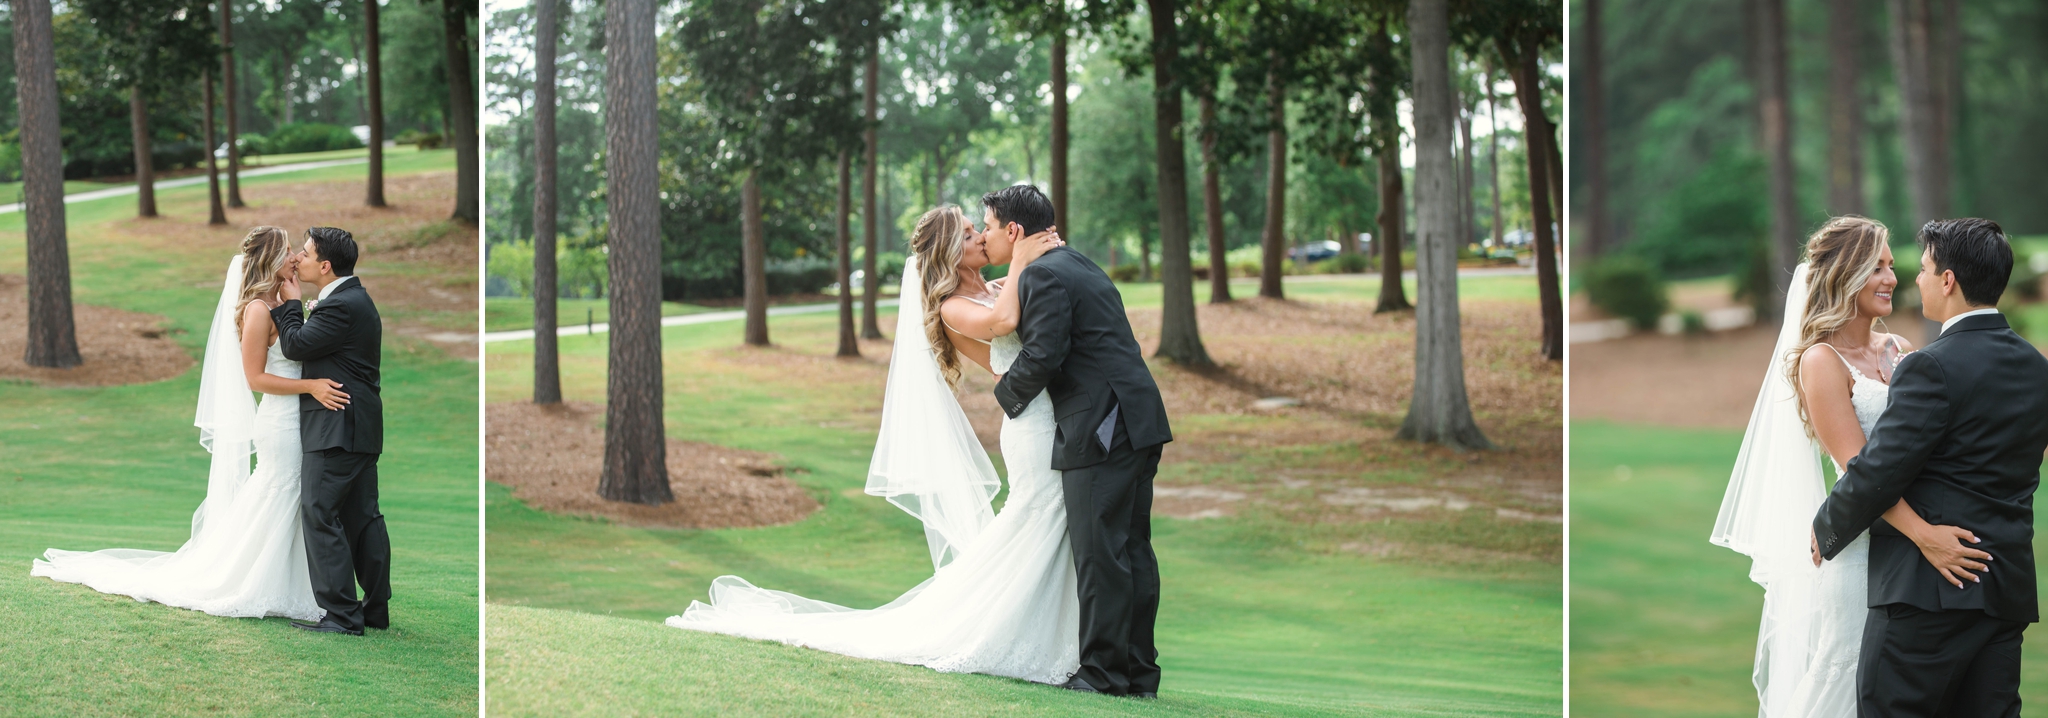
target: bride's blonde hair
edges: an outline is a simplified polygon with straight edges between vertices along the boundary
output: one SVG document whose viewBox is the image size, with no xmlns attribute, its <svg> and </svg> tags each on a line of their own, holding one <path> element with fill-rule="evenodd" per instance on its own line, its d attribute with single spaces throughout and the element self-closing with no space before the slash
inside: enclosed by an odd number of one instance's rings
<svg viewBox="0 0 2048 718">
<path fill-rule="evenodd" d="M 957 388 L 961 376 L 960 359 L 945 328 L 940 311 L 944 301 L 959 287 L 960 281 L 957 271 L 963 255 L 963 241 L 968 225 L 960 209 L 956 205 L 946 204 L 924 213 L 915 224 L 910 243 L 918 262 L 924 309 L 923 326 L 942 374 L 950 386 Z"/>
<path fill-rule="evenodd" d="M 238 337 L 241 331 L 246 308 L 249 303 L 276 290 L 278 283 L 277 274 L 291 254 L 288 231 L 274 226 L 260 226 L 253 229 L 242 239 L 240 247 L 243 258 L 243 270 L 240 293 L 236 308 L 235 321 Z"/>
<path fill-rule="evenodd" d="M 1856 296 L 1868 285 L 1880 263 L 1888 238 L 1888 229 L 1877 221 L 1858 216 L 1842 216 L 1831 219 L 1808 239 L 1804 252 L 1808 270 L 1805 312 L 1800 319 L 1798 340 L 1783 358 L 1797 400 L 1800 417 L 1809 438 L 1817 438 L 1807 408 L 1801 380 L 1801 356 L 1824 338 L 1842 329 L 1858 319 Z M 1874 325 L 1879 319 L 1869 318 Z"/>
</svg>

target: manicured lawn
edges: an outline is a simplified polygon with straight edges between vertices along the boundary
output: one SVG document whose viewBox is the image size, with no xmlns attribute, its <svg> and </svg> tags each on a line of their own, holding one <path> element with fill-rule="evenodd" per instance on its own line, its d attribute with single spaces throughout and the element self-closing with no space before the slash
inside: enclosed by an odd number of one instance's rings
<svg viewBox="0 0 2048 718">
<path fill-rule="evenodd" d="M 0 381 L 0 561 L 0 634 L 0 713 L 38 715 L 475 715 L 477 708 L 477 367 L 414 339 L 386 338 L 384 387 L 389 437 L 381 463 L 381 502 L 393 541 L 393 628 L 361 638 L 305 634 L 279 620 L 228 619 L 116 597 L 28 575 L 29 562 L 48 548 L 89 549 L 116 547 L 174 550 L 189 535 L 191 514 L 205 493 L 207 461 L 192 424 L 198 367 L 171 381 L 108 388 L 47 388 Z M 219 267 L 233 248 L 142 246 L 117 225 L 133 213 L 133 198 L 115 198 L 70 206 L 68 216 L 76 301 L 164 315 L 176 340 L 197 355 L 218 293 Z M 171 221 L 204 221 L 204 186 L 164 191 L 158 197 Z M 21 214 L 0 215 L 0 271 L 22 271 Z M 442 152 L 390 163 L 392 174 L 451 170 L 452 153 Z M 251 184 L 322 178 L 360 183 L 362 166 L 251 179 Z"/>
<path fill-rule="evenodd" d="M 725 637 L 685 633 L 658 623 L 705 595 L 710 579 L 725 574 L 851 606 L 878 606 L 930 574 L 920 526 L 901 511 L 861 492 L 874 434 L 847 418 L 874 407 L 880 386 L 834 384 L 797 374 L 772 382 L 715 357 L 739 342 L 738 322 L 665 329 L 666 427 L 671 436 L 773 453 L 824 507 L 804 521 L 781 527 L 720 530 L 645 529 L 544 513 L 525 506 L 498 484 L 488 485 L 487 684 L 490 711 L 507 715 L 756 713 L 799 715 L 1095 715 L 1557 715 L 1562 711 L 1561 584 L 1558 564 L 1513 556 L 1444 565 L 1376 558 L 1335 549 L 1320 528 L 1256 512 L 1225 519 L 1153 521 L 1165 587 L 1159 630 L 1165 681 L 1160 701 L 1145 703 L 1096 698 L 1004 679 L 946 674 Z M 562 338 L 563 392 L 573 400 L 603 401 L 606 336 Z M 528 398 L 531 342 L 486 344 L 488 400 L 517 401 Z M 770 319 L 772 337 L 791 346 L 830 346 L 837 322 L 830 313 Z M 1471 280 L 1505 296 L 1534 296 L 1532 279 Z M 1480 530 L 1458 522 L 1425 525 L 1455 543 Z M 1127 303 L 1157 304 L 1127 285 Z"/>
<path fill-rule="evenodd" d="M 1575 716 L 1649 717 L 1754 716 L 1758 705 L 1750 679 L 1763 591 L 1747 579 L 1748 559 L 1707 542 L 1741 438 L 1740 430 L 1683 430 L 1580 421 L 1571 423 L 1571 587 L 1572 709 Z M 2048 701 L 2048 649 L 2031 640 L 2026 646 L 2023 698 L 2030 705 Z"/>
</svg>

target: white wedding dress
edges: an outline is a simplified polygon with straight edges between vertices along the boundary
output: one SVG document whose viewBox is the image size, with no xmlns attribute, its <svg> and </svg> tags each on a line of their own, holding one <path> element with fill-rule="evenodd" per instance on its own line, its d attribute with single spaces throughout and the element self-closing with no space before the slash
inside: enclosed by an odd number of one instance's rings
<svg viewBox="0 0 2048 718">
<path fill-rule="evenodd" d="M 325 613 L 315 602 L 310 583 L 300 515 L 301 442 L 298 397 L 265 395 L 256 403 L 242 374 L 233 320 L 233 301 L 239 296 L 240 254 L 231 265 L 203 367 L 198 425 L 202 428 L 202 442 L 214 455 L 206 497 L 193 516 L 191 537 L 175 552 L 117 548 L 94 551 L 49 550 L 32 564 L 32 575 L 85 585 L 98 591 L 222 616 L 255 618 L 277 616 L 316 621 Z M 275 342 L 266 351 L 265 373 L 293 379 L 301 378 L 301 363 L 286 359 Z M 253 470 L 248 466 L 251 452 L 257 459 Z"/>
<path fill-rule="evenodd" d="M 897 345 L 868 493 L 887 496 L 925 521 L 936 567 L 934 576 L 880 608 L 860 610 L 757 587 L 733 575 L 713 580 L 710 604 L 695 602 L 681 615 L 668 618 L 668 626 L 775 641 L 857 657 L 925 666 L 944 672 L 989 674 L 1048 684 L 1063 683 L 1078 671 L 1079 605 L 1067 529 L 1061 473 L 1050 468 L 1055 428 L 1050 398 L 1041 392 L 1017 418 L 1004 420 L 1000 441 L 1009 471 L 1010 492 L 1001 513 L 984 520 L 993 491 L 993 470 L 951 392 L 937 376 L 920 322 L 923 312 L 908 300 L 900 310 Z M 1022 350 L 1013 333 L 990 341 L 992 371 L 1003 374 Z M 903 298 L 917 298 L 917 284 L 906 280 Z M 901 491 L 907 484 L 918 497 L 910 502 Z M 914 263 L 904 271 L 906 279 L 918 276 Z M 920 404 L 893 403 L 921 395 Z"/>
<path fill-rule="evenodd" d="M 1865 531 L 1819 568 L 1814 608 L 1816 615 L 1810 631 L 1812 643 L 1805 670 L 1793 694 L 1787 716 L 1802 718 L 1854 718 L 1857 714 L 1857 669 L 1865 624 L 1868 614 L 1868 581 L 1869 531 Z M 1852 375 L 1851 399 L 1856 419 L 1867 440 L 1888 403 L 1889 385 L 1868 377 L 1844 360 Z M 1844 469 L 1836 463 L 1837 477 Z"/>
</svg>

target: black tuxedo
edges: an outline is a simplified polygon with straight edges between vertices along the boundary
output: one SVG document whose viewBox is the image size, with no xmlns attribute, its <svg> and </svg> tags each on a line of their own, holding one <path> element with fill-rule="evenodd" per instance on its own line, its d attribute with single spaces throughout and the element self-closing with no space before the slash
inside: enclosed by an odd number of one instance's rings
<svg viewBox="0 0 2048 718">
<path fill-rule="evenodd" d="M 1865 529 L 1870 529 L 1869 607 L 1859 678 L 1862 715 L 2016 715 L 2020 631 L 2038 619 L 2032 503 L 2048 444 L 2048 359 L 2009 328 L 2002 314 L 1965 317 L 1920 351 L 1905 356 L 1894 373 L 1888 405 L 1859 456 L 1853 458 L 1812 523 L 1822 556 L 1832 558 Z M 1906 536 L 1878 518 L 1902 497 L 1928 523 L 1967 528 L 1982 541 L 1974 546 L 1995 557 L 1978 582 L 1959 589 L 1946 582 Z"/>
<path fill-rule="evenodd" d="M 1160 677 L 1153 634 L 1160 594 L 1157 561 L 1149 542 L 1152 484 L 1164 444 L 1172 440 L 1163 403 L 1129 325 L 1118 290 L 1100 268 L 1078 252 L 1060 246 L 1034 261 L 1016 281 L 1022 311 L 1017 331 L 1023 350 L 993 390 L 1007 415 L 1015 419 L 1041 392 L 1049 394 L 1057 427 L 1049 468 L 1061 471 L 1080 602 L 1080 679 L 1101 692 L 1117 695 L 1158 692 Z"/>
<path fill-rule="evenodd" d="M 335 621 L 350 629 L 388 626 L 390 542 L 377 500 L 377 459 L 382 450 L 383 417 L 380 393 L 381 319 L 360 279 L 342 278 L 343 283 L 305 315 L 298 300 L 287 301 L 271 312 L 279 332 L 282 354 L 303 364 L 303 377 L 329 379 L 340 383 L 350 402 L 342 411 L 329 410 L 307 394 L 301 396 L 302 477 L 301 504 L 307 557 L 316 601 Z M 357 601 L 354 587 L 360 581 L 364 600 Z"/>
</svg>

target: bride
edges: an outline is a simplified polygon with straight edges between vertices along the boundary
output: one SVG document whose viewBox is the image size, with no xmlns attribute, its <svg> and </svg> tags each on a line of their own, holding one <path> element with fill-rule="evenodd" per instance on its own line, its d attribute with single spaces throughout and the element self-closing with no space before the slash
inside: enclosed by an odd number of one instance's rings
<svg viewBox="0 0 2048 718">
<path fill-rule="evenodd" d="M 1750 577 L 1766 590 L 1753 677 L 1764 718 L 1850 718 L 1857 714 L 1857 669 L 1867 608 L 1868 531 L 1818 569 L 1808 551 L 1811 523 L 1827 492 L 1815 443 L 1832 461 L 1837 472 L 1860 452 L 1887 402 L 1892 370 L 1912 345 L 1902 337 L 1873 330 L 1877 321 L 1893 312 L 1892 293 L 1898 283 L 1884 225 L 1862 217 L 1838 217 L 1810 236 L 1786 299 L 1785 318 L 1711 540 L 1753 558 Z M 1884 522 L 1915 542 L 1924 556 L 1952 583 L 1973 579 L 1988 554 L 1962 545 L 1977 540 L 1968 530 L 1953 526 L 1931 525 L 1902 500 L 1884 514 Z"/>
<path fill-rule="evenodd" d="M 936 574 L 882 607 L 864 611 L 757 587 L 733 575 L 713 580 L 710 604 L 695 602 L 669 626 L 783 642 L 858 657 L 926 666 L 943 672 L 982 673 L 1050 684 L 1062 684 L 1078 670 L 1079 608 L 1059 472 L 1050 469 L 1055 427 L 1049 398 L 1042 392 L 1018 418 L 1005 420 L 1000 439 L 1009 472 L 1010 491 L 999 516 L 990 507 L 1000 482 L 954 394 L 963 356 L 999 377 L 1022 350 L 1014 331 L 1020 311 L 1014 283 L 1026 265 L 1060 242 L 1052 231 L 1017 242 L 1006 281 L 984 282 L 979 271 L 989 264 L 984 242 L 959 208 L 948 205 L 929 211 L 918 220 L 912 238 L 913 256 L 905 268 L 896 338 L 877 443 L 866 491 L 885 498 L 923 521 Z"/>
<path fill-rule="evenodd" d="M 175 552 L 115 548 L 89 552 L 50 549 L 32 565 L 32 575 L 85 585 L 98 591 L 222 616 L 241 617 L 281 616 L 317 621 L 324 612 L 314 601 L 301 531 L 299 394 L 310 394 L 330 409 L 343 410 L 348 398 L 329 380 L 300 378 L 300 363 L 283 358 L 269 310 L 281 303 L 277 288 L 298 262 L 285 230 L 264 225 L 251 231 L 230 263 L 209 333 L 203 362 L 196 420 L 202 444 L 212 455 L 205 498 L 193 516 L 191 537 Z M 251 396 L 252 389 L 264 395 L 260 403 Z"/>
</svg>

